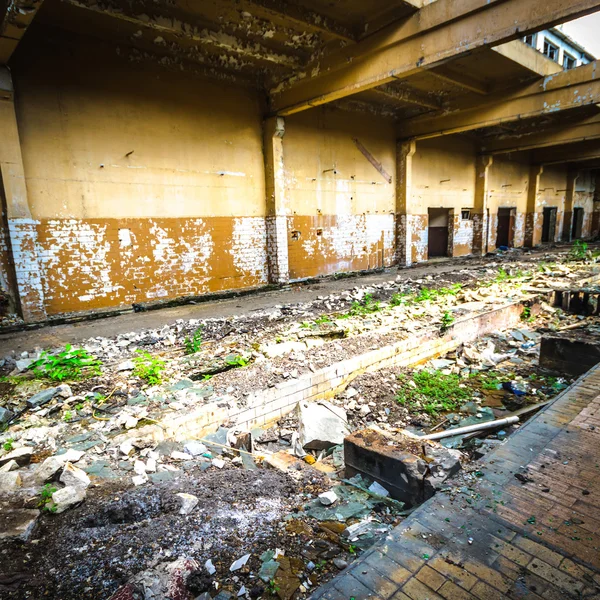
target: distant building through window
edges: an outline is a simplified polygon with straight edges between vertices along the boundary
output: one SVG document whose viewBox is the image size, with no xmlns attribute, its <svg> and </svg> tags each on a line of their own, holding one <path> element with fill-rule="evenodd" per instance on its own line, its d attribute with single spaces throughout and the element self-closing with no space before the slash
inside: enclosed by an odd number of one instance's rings
<svg viewBox="0 0 600 600">
<path fill-rule="evenodd" d="M 552 44 L 548 40 L 544 40 L 543 54 L 549 58 L 554 61 L 558 61 L 558 54 L 559 52 L 558 47 Z"/>
<path fill-rule="evenodd" d="M 532 47 L 535 47 L 535 43 L 536 39 L 535 34 L 531 34 L 526 36 L 525 35 L 524 41 L 526 44 Z"/>
<path fill-rule="evenodd" d="M 572 56 L 565 52 L 564 51 L 563 62 L 563 66 L 565 70 L 573 69 L 576 65 L 576 59 Z"/>
</svg>

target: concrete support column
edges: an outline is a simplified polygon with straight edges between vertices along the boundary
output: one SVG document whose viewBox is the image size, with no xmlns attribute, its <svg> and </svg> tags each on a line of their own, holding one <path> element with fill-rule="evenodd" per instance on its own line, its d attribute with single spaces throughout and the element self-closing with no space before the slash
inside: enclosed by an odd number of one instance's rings
<svg viewBox="0 0 600 600">
<path fill-rule="evenodd" d="M 543 172 L 543 165 L 530 165 L 529 176 L 527 199 L 527 208 L 525 226 L 525 234 L 524 245 L 527 247 L 533 247 L 537 245 L 541 242 L 542 225 L 542 213 L 537 211 L 537 200 L 539 195 L 540 183 L 540 179 Z"/>
<path fill-rule="evenodd" d="M 595 184 L 593 200 L 592 225 L 591 228 L 590 236 L 593 237 L 600 235 L 600 171 L 595 171 Z"/>
<path fill-rule="evenodd" d="M 472 251 L 474 255 L 483 255 L 487 253 L 488 245 L 488 194 L 489 170 L 493 162 L 493 156 L 489 155 L 482 155 L 477 157 L 476 164 L 476 173 L 474 203 L 473 226 L 473 247 Z"/>
<path fill-rule="evenodd" d="M 7 68 L 0 66 L 0 197 L 3 203 L 9 231 L 9 251 L 14 267 L 18 296 L 17 300 L 24 320 L 30 322 L 45 320 L 44 295 L 41 279 L 41 267 L 38 256 L 37 231 L 38 222 L 32 219 L 29 205 L 20 143 L 16 119 L 14 93 L 11 75 Z"/>
<path fill-rule="evenodd" d="M 396 185 L 396 214 L 395 233 L 396 239 L 395 248 L 396 252 L 395 261 L 399 266 L 407 266 L 413 263 L 412 234 L 412 225 L 411 221 L 412 209 L 411 203 L 412 193 L 412 162 L 416 147 L 416 140 L 405 142 L 398 142 L 397 147 L 396 164 L 397 168 Z"/>
<path fill-rule="evenodd" d="M 267 248 L 269 284 L 283 284 L 289 282 L 288 238 L 287 229 L 287 216 L 285 211 L 286 199 L 285 174 L 283 139 L 285 132 L 285 120 L 281 117 L 273 117 L 267 119 L 264 124 L 264 151 L 265 169 Z"/>
<path fill-rule="evenodd" d="M 562 236 L 562 241 L 570 242 L 572 238 L 573 207 L 576 187 L 576 183 L 579 173 L 577 170 L 569 169 L 567 175 L 567 184 L 566 188 L 564 212 Z"/>
</svg>

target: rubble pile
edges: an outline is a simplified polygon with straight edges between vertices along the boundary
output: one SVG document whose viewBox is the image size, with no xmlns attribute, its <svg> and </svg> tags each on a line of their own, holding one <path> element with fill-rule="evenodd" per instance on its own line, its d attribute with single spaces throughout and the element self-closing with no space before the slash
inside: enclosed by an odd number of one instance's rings
<svg viewBox="0 0 600 600">
<path fill-rule="evenodd" d="M 533 263 L 530 256 L 518 253 L 440 278 L 411 279 L 405 276 L 377 286 L 362 286 L 302 304 L 289 305 L 234 318 L 180 321 L 160 329 L 87 340 L 77 351 L 79 376 L 68 376 L 75 349 L 37 350 L 3 358 L 0 386 L 0 592 L 8 598 L 44 597 L 77 598 L 158 598 L 175 589 L 181 598 L 304 597 L 390 531 L 410 508 L 428 498 L 462 467 L 464 479 L 471 473 L 468 463 L 504 441 L 519 423 L 481 433 L 452 435 L 451 429 L 531 413 L 569 384 L 571 379 L 539 370 L 539 346 L 544 333 L 575 329 L 592 335 L 600 329 L 600 318 L 567 313 L 543 300 L 551 289 L 563 289 L 595 274 L 593 261 L 572 262 L 564 255 L 549 263 Z M 328 401 L 300 402 L 295 411 L 269 424 L 246 432 L 227 422 L 210 434 L 157 441 L 150 431 L 170 415 L 183 415 L 206 404 L 244 407 L 249 395 L 341 360 L 433 328 L 444 334 L 455 320 L 516 300 L 526 302 L 519 328 L 483 337 L 412 371 L 394 368 L 359 375 L 344 391 Z M 410 493 L 404 494 L 384 472 L 345 463 L 343 446 L 360 433 L 363 441 L 377 435 L 385 442 L 378 442 L 409 480 Z M 412 437 L 449 430 L 439 443 L 411 442 Z M 77 564 L 71 573 L 64 573 L 64 564 Z"/>
</svg>

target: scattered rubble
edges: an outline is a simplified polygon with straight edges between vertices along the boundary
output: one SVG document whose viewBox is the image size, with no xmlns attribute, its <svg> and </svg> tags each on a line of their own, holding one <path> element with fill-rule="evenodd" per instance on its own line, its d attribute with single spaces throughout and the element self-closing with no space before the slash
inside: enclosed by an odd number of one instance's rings
<svg viewBox="0 0 600 600">
<path fill-rule="evenodd" d="M 18 589 L 7 590 L 7 598 L 45 597 L 84 598 L 164 597 L 168 589 L 184 590 L 189 597 L 265 597 L 275 592 L 281 600 L 309 596 L 319 584 L 347 567 L 358 551 L 369 548 L 401 521 L 407 510 L 428 498 L 457 475 L 468 477 L 471 462 L 503 442 L 518 425 L 510 422 L 485 434 L 456 432 L 438 443 L 412 439 L 405 431 L 419 436 L 492 421 L 517 413 L 524 419 L 570 383 L 570 378 L 539 370 L 538 359 L 542 336 L 568 327 L 592 335 L 600 331 L 600 318 L 564 312 L 548 303 L 548 289 L 562 289 L 595 274 L 592 263 L 570 264 L 564 256 L 541 266 L 520 252 L 510 259 L 491 259 L 477 268 L 465 268 L 443 278 L 426 277 L 412 281 L 410 277 L 321 297 L 313 302 L 272 308 L 250 317 L 182 321 L 154 330 L 88 340 L 82 349 L 105 363 L 102 372 L 64 384 L 35 376 L 30 368 L 42 355 L 42 349 L 5 358 L 0 393 L 0 522 L 7 532 L 0 535 L 3 572 L 26 574 Z M 303 374 L 437 326 L 442 334 L 453 321 L 512 300 L 526 303 L 521 327 L 487 336 L 412 370 L 393 368 L 359 374 L 348 387 L 327 401 L 299 402 L 296 410 L 249 432 L 225 421 L 215 433 L 156 440 L 151 433 L 166 417 L 186 414 L 208 403 L 244 408 L 249 394 L 298 379 Z M 201 340 L 200 350 L 186 355 L 186 338 Z M 67 574 L 63 565 L 75 565 Z"/>
</svg>

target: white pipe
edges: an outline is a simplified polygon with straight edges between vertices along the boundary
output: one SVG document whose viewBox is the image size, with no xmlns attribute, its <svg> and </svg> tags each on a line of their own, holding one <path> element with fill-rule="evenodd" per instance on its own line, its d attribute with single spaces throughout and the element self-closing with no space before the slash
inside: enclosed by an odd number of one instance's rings
<svg viewBox="0 0 600 600">
<path fill-rule="evenodd" d="M 487 421 L 467 426 L 447 430 L 440 432 L 422 436 L 418 436 L 404 430 L 403 433 L 416 440 L 436 440 L 448 437 L 470 433 L 488 429 L 492 429 L 516 423 L 520 420 L 518 416 L 512 416 L 492 421 Z"/>
</svg>

